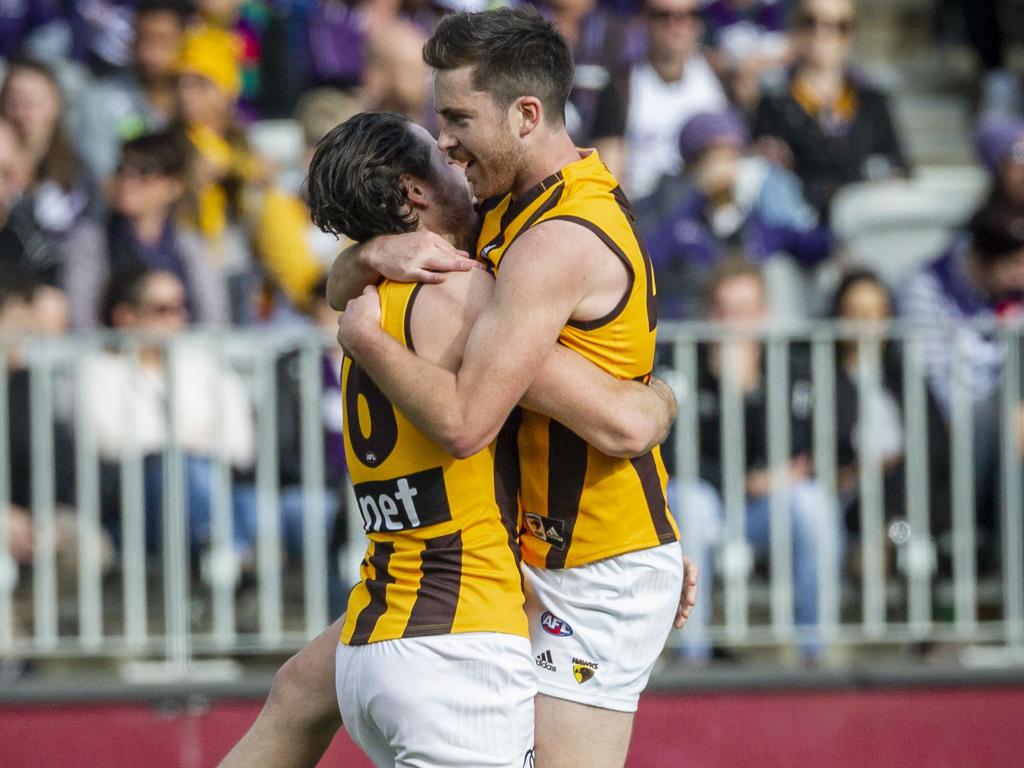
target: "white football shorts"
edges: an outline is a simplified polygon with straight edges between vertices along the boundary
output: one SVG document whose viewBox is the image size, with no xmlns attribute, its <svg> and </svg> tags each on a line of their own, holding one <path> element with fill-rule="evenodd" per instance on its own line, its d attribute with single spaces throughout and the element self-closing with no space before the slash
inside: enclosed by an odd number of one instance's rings
<svg viewBox="0 0 1024 768">
<path fill-rule="evenodd" d="M 528 639 L 500 633 L 466 633 L 384 641 L 356 646 L 339 644 L 336 654 L 336 689 L 345 729 L 378 768 L 521 768 L 532 765 L 534 706 L 536 679 Z"/>
<path fill-rule="evenodd" d="M 568 569 L 539 569 L 523 563 L 526 591 L 526 606 L 540 694 L 611 710 L 634 712 L 655 663 L 664 646 L 678 609 L 683 576 L 682 552 L 678 541 Z"/>
</svg>

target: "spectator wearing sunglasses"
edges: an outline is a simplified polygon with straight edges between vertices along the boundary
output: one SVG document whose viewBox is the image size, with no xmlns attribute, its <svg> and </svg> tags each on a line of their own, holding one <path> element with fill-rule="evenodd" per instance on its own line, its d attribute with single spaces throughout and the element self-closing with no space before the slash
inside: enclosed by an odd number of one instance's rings
<svg viewBox="0 0 1024 768">
<path fill-rule="evenodd" d="M 631 199 L 637 200 L 652 194 L 662 175 L 678 173 L 682 165 L 677 142 L 681 128 L 697 113 L 719 111 L 727 107 L 727 99 L 721 84 L 704 55 L 700 43 L 704 31 L 699 0 L 646 0 L 643 16 L 648 38 L 647 56 L 632 66 L 623 88 L 626 111 L 626 172 L 623 184 Z"/>
<path fill-rule="evenodd" d="M 789 163 L 803 182 L 808 201 L 826 216 L 832 200 L 842 186 L 855 182 L 907 175 L 910 169 L 885 95 L 851 67 L 849 61 L 856 21 L 854 0 L 803 0 L 798 10 L 792 40 L 796 60 L 787 77 L 767 89 L 757 108 L 754 120 L 754 135 L 762 139 L 761 146 L 772 150 L 774 156 Z"/>
<path fill-rule="evenodd" d="M 110 210 L 105 229 L 105 248 L 88 258 L 82 256 L 71 262 L 70 297 L 72 320 L 77 327 L 97 326 L 102 291 L 110 275 L 134 268 L 143 268 L 166 271 L 176 276 L 185 287 L 188 315 L 199 324 L 219 324 L 227 321 L 227 295 L 224 281 L 211 262 L 204 240 L 196 232 L 178 226 L 178 217 L 188 178 L 191 149 L 185 137 L 171 129 L 139 136 L 123 144 L 119 162 L 108 187 Z"/>
</svg>

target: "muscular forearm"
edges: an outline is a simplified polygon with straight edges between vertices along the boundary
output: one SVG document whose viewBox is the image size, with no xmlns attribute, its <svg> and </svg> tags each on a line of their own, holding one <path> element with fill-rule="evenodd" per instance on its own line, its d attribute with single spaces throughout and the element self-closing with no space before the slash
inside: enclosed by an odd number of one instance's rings
<svg viewBox="0 0 1024 768">
<path fill-rule="evenodd" d="M 675 416 L 674 397 L 669 389 L 655 389 L 638 382 L 617 379 L 565 347 L 556 345 L 521 402 L 523 406 L 553 418 L 569 428 L 600 451 L 609 455 L 629 458 L 642 455 L 664 440 Z"/>
<path fill-rule="evenodd" d="M 329 274 L 327 288 L 327 298 L 331 307 L 337 310 L 343 310 L 349 300 L 357 297 L 369 285 L 376 284 L 380 279 L 380 275 L 375 269 L 368 265 L 363 257 L 366 244 L 355 244 L 346 248 L 337 256 Z"/>
<path fill-rule="evenodd" d="M 507 413 L 497 420 L 487 418 L 481 409 L 473 409 L 471 394 L 460 388 L 456 374 L 423 360 L 391 337 L 382 332 L 347 348 L 348 352 L 370 376 L 397 409 L 428 437 L 457 458 L 465 458 L 479 451 L 495 437 Z"/>
</svg>

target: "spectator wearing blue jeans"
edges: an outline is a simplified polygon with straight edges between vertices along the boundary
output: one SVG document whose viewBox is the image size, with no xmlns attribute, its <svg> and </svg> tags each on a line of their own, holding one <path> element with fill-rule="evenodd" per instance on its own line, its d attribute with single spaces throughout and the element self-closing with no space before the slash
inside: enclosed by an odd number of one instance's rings
<svg viewBox="0 0 1024 768">
<path fill-rule="evenodd" d="M 682 640 L 684 653 L 694 659 L 706 659 L 711 654 L 706 629 L 711 613 L 711 559 L 718 544 L 722 543 L 723 501 L 723 452 L 736 449 L 721 443 L 722 402 L 720 381 L 727 365 L 738 387 L 744 413 L 745 545 L 759 555 L 769 552 L 771 475 L 768 453 L 767 393 L 762 342 L 741 336 L 726 346 L 718 343 L 699 348 L 695 399 L 700 425 L 700 479 L 693 484 L 674 480 L 669 488 L 671 508 L 675 511 L 681 529 L 683 550 L 701 566 L 703 600 L 699 602 Z M 809 364 L 799 348 L 790 349 L 786 398 L 790 423 L 788 515 L 791 526 L 795 623 L 799 633 L 801 651 L 808 660 L 818 657 L 823 649 L 817 627 L 819 582 L 826 577 L 838 583 L 838 566 L 843 538 L 836 500 L 830 499 L 814 476 L 811 461 L 813 394 Z M 708 319 L 739 331 L 755 332 L 767 323 L 767 311 L 762 273 L 756 267 L 744 262 L 726 262 L 712 277 L 708 291 Z M 825 554 L 836 567 L 833 573 L 820 574 L 819 565 Z M 736 542 L 727 542 L 727 550 L 735 551 Z"/>
</svg>

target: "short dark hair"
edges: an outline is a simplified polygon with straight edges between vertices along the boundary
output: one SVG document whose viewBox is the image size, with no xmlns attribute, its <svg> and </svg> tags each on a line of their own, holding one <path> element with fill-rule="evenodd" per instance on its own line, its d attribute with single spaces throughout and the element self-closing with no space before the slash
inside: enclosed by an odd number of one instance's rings
<svg viewBox="0 0 1024 768">
<path fill-rule="evenodd" d="M 968 229 L 971 239 L 972 249 L 982 264 L 989 265 L 1002 260 L 1015 253 L 1024 249 L 1024 217 L 1020 211 L 1005 203 L 997 201 L 987 203 L 972 216 L 968 224 Z"/>
<path fill-rule="evenodd" d="M 187 0 L 143 0 L 135 6 L 135 20 L 146 14 L 163 13 L 173 14 L 181 25 L 185 25 L 194 12 L 194 5 Z"/>
<path fill-rule="evenodd" d="M 158 271 L 137 262 L 133 262 L 115 271 L 108 279 L 101 304 L 100 318 L 104 326 L 113 328 L 115 310 L 122 305 L 137 307 L 141 302 L 147 280 Z"/>
<path fill-rule="evenodd" d="M 364 241 L 381 234 L 399 234 L 416 230 L 419 218 L 408 206 L 399 178 L 407 173 L 427 181 L 433 181 L 431 162 L 431 146 L 412 133 L 410 119 L 400 115 L 382 112 L 363 112 L 338 125 L 317 143 L 306 182 L 306 194 L 312 220 L 324 232 L 344 235 L 356 241 Z"/>
<path fill-rule="evenodd" d="M 129 157 L 144 159 L 160 175 L 182 179 L 188 175 L 192 153 L 192 147 L 182 132 L 174 129 L 166 129 L 140 135 L 124 142 L 121 149 L 122 160 Z"/>
<path fill-rule="evenodd" d="M 28 304 L 32 303 L 38 290 L 42 286 L 42 282 L 36 274 L 28 268 L 19 263 L 0 258 L 0 270 L 3 274 L 3 278 L 0 282 L 0 312 L 6 310 L 10 304 L 17 302 Z"/>
<path fill-rule="evenodd" d="M 571 49 L 564 37 L 535 10 L 529 8 L 511 9 L 503 8 L 484 12 L 451 14 L 443 19 L 422 50 L 424 61 L 435 70 L 448 70 L 473 65 L 473 87 L 488 92 L 499 107 L 506 108 L 517 98 L 529 95 L 541 100 L 549 125 L 564 123 L 565 105 L 572 87 L 574 75 Z"/>
</svg>

